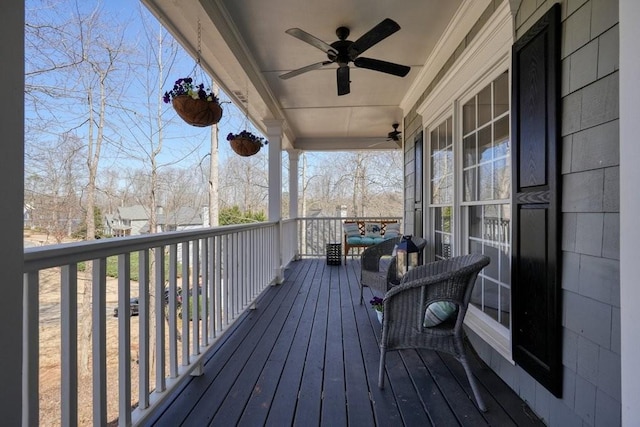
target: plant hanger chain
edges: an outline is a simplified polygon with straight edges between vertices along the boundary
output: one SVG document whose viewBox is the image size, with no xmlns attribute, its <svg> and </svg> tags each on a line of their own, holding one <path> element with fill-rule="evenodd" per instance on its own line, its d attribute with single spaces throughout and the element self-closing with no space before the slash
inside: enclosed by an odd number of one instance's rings
<svg viewBox="0 0 640 427">
<path fill-rule="evenodd" d="M 197 26 L 197 45 L 196 60 L 193 69 L 190 74 L 194 77 L 200 77 L 200 81 L 206 81 L 205 76 L 206 78 L 206 74 L 202 68 L 201 59 L 201 40 L 202 36 L 201 23 L 198 17 Z M 199 76 L 196 76 L 196 72 L 199 68 Z"/>
<path fill-rule="evenodd" d="M 249 110 L 249 100 L 248 81 L 246 84 L 246 89 L 245 87 L 246 93 L 244 102 L 245 104 L 245 111 L 244 124 L 244 128 L 245 130 L 249 130 L 248 110 Z"/>
</svg>

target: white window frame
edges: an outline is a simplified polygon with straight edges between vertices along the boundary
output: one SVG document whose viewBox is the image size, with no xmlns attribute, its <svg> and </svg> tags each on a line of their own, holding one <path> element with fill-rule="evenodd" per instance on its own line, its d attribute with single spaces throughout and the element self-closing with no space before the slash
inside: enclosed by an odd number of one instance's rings
<svg viewBox="0 0 640 427">
<path fill-rule="evenodd" d="M 454 160 L 454 207 L 452 228 L 454 240 L 455 255 L 460 254 L 461 248 L 465 248 L 466 232 L 467 227 L 462 223 L 463 218 L 461 206 L 462 196 L 462 153 L 461 146 L 462 122 L 462 105 L 506 70 L 510 71 L 511 55 L 511 47 L 513 43 L 513 24 L 508 2 L 503 2 L 492 18 L 482 29 L 445 76 L 436 86 L 416 110 L 424 119 L 424 135 L 429 137 L 424 139 L 427 143 L 423 149 L 423 158 L 428 158 L 426 154 L 431 152 L 430 131 L 453 112 Z M 513 363 L 511 347 L 511 331 L 478 309 L 470 305 L 465 320 L 465 324 L 506 359 Z M 429 184 L 428 190 L 423 188 L 425 199 L 429 203 L 425 205 L 425 222 L 432 225 L 431 210 L 431 189 Z M 430 163 L 425 162 L 424 177 L 431 177 Z"/>
<path fill-rule="evenodd" d="M 434 242 L 435 219 L 432 214 L 432 209 L 445 206 L 450 206 L 447 204 L 436 204 L 432 203 L 431 168 L 431 132 L 446 120 L 452 118 L 453 150 L 454 160 L 453 169 L 454 191 L 452 195 L 452 199 L 450 204 L 453 207 L 451 228 L 452 240 L 452 245 L 454 249 L 454 253 L 458 246 L 458 242 L 455 237 L 459 234 L 458 224 L 456 220 L 457 213 L 455 208 L 457 201 L 457 194 L 455 190 L 456 170 L 455 152 L 456 122 L 456 117 L 454 113 L 453 104 L 447 109 L 441 115 L 430 123 L 425 129 L 423 133 L 423 163 L 423 172 L 424 180 L 429 182 L 428 186 L 423 185 L 424 200 L 425 200 L 423 211 L 429 226 L 424 229 L 429 231 L 429 239 Z M 427 254 L 431 260 L 435 258 L 435 248 L 429 246 Z"/>
</svg>

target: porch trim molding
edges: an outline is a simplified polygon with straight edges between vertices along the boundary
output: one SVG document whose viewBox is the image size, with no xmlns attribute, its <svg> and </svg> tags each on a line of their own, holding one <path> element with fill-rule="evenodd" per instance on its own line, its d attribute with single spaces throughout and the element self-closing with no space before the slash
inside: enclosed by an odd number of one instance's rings
<svg viewBox="0 0 640 427">
<path fill-rule="evenodd" d="M 622 426 L 636 425 L 640 415 L 640 407 L 637 402 L 640 391 L 640 372 L 637 361 L 640 360 L 640 343 L 637 326 L 640 322 L 640 311 L 638 307 L 640 300 L 637 265 L 639 252 L 640 230 L 638 226 L 637 215 L 640 210 L 640 201 L 637 186 L 640 181 L 640 145 L 637 140 L 640 133 L 640 122 L 637 117 L 640 110 L 640 86 L 637 81 L 640 74 L 640 58 L 638 54 L 637 42 L 640 38 L 640 3 L 636 0 L 619 0 L 620 84 L 619 90 L 620 114 L 620 272 L 621 304 L 621 399 Z"/>
<path fill-rule="evenodd" d="M 513 43 L 513 21 L 508 2 L 503 2 L 496 12 L 495 18 L 489 21 L 452 67 L 447 75 L 443 77 L 433 90 L 416 109 L 417 113 L 421 115 L 424 122 L 431 122 L 431 117 L 439 116 L 450 107 L 452 99 L 457 99 L 470 89 L 470 81 L 472 85 L 494 69 L 498 63 L 505 62 L 507 67 L 510 62 L 510 50 Z"/>
<path fill-rule="evenodd" d="M 415 104 L 448 60 L 450 56 L 463 41 L 467 34 L 476 23 L 491 1 L 492 0 L 484 0 L 480 1 L 463 1 L 459 8 L 440 38 L 419 74 L 408 90 L 407 94 L 400 104 L 403 111 L 409 111 Z"/>
</svg>

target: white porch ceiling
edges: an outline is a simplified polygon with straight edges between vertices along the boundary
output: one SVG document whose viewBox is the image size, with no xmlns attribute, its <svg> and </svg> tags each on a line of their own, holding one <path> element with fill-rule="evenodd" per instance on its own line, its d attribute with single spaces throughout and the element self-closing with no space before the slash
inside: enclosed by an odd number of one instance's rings
<svg viewBox="0 0 640 427">
<path fill-rule="evenodd" d="M 264 120 L 283 119 L 285 134 L 283 149 L 302 148 L 311 150 L 399 148 L 397 143 L 384 141 L 394 122 L 402 123 L 404 113 L 400 105 L 424 76 L 423 68 L 432 62 L 435 47 L 447 42 L 442 36 L 459 22 L 461 10 L 472 8 L 483 11 L 490 0 L 329 0 L 321 1 L 294 0 L 142 0 L 185 47 L 195 56 L 199 20 L 202 34 L 202 64 L 224 90 L 238 105 L 245 99 L 249 99 L 249 115 L 256 126 L 265 132 Z M 400 30 L 369 49 L 362 56 L 411 66 L 411 72 L 404 78 L 356 67 L 351 63 L 351 94 L 337 96 L 335 63 L 284 81 L 277 76 L 286 72 L 328 59 L 323 52 L 285 33 L 287 29 L 297 27 L 330 44 L 337 40 L 336 27 L 345 26 L 351 30 L 350 40 L 354 41 L 385 18 L 391 18 L 401 26 Z M 452 41 L 454 49 L 460 41 Z"/>
</svg>

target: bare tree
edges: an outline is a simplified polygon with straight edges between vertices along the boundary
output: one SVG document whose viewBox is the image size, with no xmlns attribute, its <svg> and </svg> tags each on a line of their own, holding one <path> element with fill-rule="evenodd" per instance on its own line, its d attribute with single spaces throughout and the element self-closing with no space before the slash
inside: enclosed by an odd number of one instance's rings
<svg viewBox="0 0 640 427">
<path fill-rule="evenodd" d="M 249 157 L 239 157 L 235 156 L 228 159 L 227 163 L 221 167 L 220 174 L 220 195 L 221 207 L 228 207 L 236 205 L 243 211 L 253 211 L 266 210 L 268 195 L 268 176 L 267 157 L 262 153 L 258 153 L 257 155 Z"/>
<path fill-rule="evenodd" d="M 82 214 L 79 202 L 82 189 L 82 157 L 84 148 L 80 139 L 69 133 L 63 135 L 53 144 L 44 142 L 40 145 L 30 147 L 25 158 L 28 172 L 25 178 L 25 199 L 32 209 L 32 226 L 46 232 L 47 236 L 52 236 L 56 243 L 61 243 L 63 239 L 74 232 L 81 221 Z"/>
</svg>

